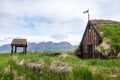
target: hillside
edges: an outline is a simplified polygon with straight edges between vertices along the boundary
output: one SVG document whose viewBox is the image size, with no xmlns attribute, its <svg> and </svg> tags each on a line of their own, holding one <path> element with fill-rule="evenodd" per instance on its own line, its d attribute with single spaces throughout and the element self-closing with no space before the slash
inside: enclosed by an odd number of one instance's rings
<svg viewBox="0 0 120 80">
<path fill-rule="evenodd" d="M 41 42 L 39 43 L 28 43 L 28 47 L 27 50 L 30 51 L 55 51 L 53 50 L 58 51 L 70 50 L 74 50 L 77 46 L 74 46 L 72 45 L 68 42 L 61 42 L 57 43 L 53 42 Z M 11 47 L 10 44 L 6 44 L 0 47 L 0 52 L 10 52 L 11 51 Z M 21 51 L 21 48 L 18 48 L 18 51 Z"/>
<path fill-rule="evenodd" d="M 120 56 L 120 22 L 116 21 L 108 20 L 91 20 L 91 24 L 94 26 L 95 30 L 99 33 L 102 38 L 102 42 L 98 45 L 97 44 L 97 49 L 96 50 L 100 52 L 101 54 L 102 52 L 102 56 L 105 56 L 107 58 L 119 58 Z M 78 52 L 80 51 L 80 47 L 79 46 L 76 50 L 75 54 L 78 56 L 80 54 Z"/>
<path fill-rule="evenodd" d="M 119 59 L 105 60 L 96 59 L 82 60 L 73 55 L 73 53 L 72 52 L 68 53 L 62 52 L 31 52 L 24 55 L 14 54 L 11 58 L 9 54 L 0 54 L 0 80 L 120 80 L 120 61 Z"/>
</svg>

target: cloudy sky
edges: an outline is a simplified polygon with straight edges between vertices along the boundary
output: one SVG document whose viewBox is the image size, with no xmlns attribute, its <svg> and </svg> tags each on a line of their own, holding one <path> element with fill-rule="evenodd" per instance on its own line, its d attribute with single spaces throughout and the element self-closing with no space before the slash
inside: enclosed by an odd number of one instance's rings
<svg viewBox="0 0 120 80">
<path fill-rule="evenodd" d="M 90 13 L 90 18 L 93 19 L 108 19 L 113 20 L 120 21 L 120 0 L 0 0 L 0 45 L 10 43 L 13 38 L 25 38 L 29 41 L 27 42 L 39 42 L 46 41 L 44 42 L 51 41 L 56 42 L 67 41 L 74 45 L 78 45 L 80 42 L 85 28 L 87 23 L 87 14 L 83 14 L 83 11 L 87 10 L 89 7 Z"/>
</svg>

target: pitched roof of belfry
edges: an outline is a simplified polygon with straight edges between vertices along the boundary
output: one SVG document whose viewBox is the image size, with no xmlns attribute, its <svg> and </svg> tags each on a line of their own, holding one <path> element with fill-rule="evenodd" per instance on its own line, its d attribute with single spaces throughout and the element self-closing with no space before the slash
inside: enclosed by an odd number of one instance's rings
<svg viewBox="0 0 120 80">
<path fill-rule="evenodd" d="M 26 45 L 27 41 L 26 39 L 13 39 L 11 45 Z"/>
</svg>

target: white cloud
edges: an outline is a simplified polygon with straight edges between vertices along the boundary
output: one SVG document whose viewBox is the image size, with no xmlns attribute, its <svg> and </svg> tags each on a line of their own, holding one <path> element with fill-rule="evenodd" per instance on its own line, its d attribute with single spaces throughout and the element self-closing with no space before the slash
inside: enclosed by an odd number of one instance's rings
<svg viewBox="0 0 120 80">
<path fill-rule="evenodd" d="M 83 14 L 83 11 L 89 8 L 90 12 L 90 18 L 93 19 L 101 19 L 99 18 L 108 19 L 119 20 L 120 18 L 118 18 L 120 13 L 119 9 L 120 7 L 119 3 L 120 1 L 118 0 L 107 0 L 103 1 L 99 0 L 0 0 L 0 40 L 4 40 L 6 38 L 10 37 L 14 38 L 18 37 L 23 38 L 27 38 L 29 42 L 34 41 L 34 42 L 47 41 L 53 41 L 57 42 L 62 41 L 68 41 L 72 43 L 73 44 L 79 44 L 80 41 L 82 37 L 87 21 L 87 14 Z M 5 43 L 9 43 L 10 41 L 7 40 L 5 41 L 0 42 L 0 45 Z M 112 6 L 112 8 L 110 4 L 114 4 Z"/>
<path fill-rule="evenodd" d="M 25 15 L 34 16 L 32 15 L 45 16 L 55 18 L 67 18 L 76 17 L 83 18 L 82 15 L 83 15 L 82 12 L 86 9 L 90 8 L 92 13 L 94 10 L 95 14 L 93 13 L 94 15 L 99 13 L 97 12 L 96 8 L 99 7 L 95 4 L 94 0 L 73 0 L 75 1 L 71 0 L 32 0 L 28 1 L 30 0 L 26 0 L 18 1 L 18 2 L 14 0 L 8 1 L 10 0 L 4 0 L 6 1 L 1 1 L 2 8 L 2 12 L 12 14 L 10 15 L 21 16 Z"/>
</svg>

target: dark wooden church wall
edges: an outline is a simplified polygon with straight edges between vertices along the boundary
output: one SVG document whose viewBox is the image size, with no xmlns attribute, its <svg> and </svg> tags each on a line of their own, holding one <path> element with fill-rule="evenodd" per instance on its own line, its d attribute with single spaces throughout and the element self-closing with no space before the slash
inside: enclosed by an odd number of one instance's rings
<svg viewBox="0 0 120 80">
<path fill-rule="evenodd" d="M 81 46 L 82 50 L 83 57 L 88 58 L 89 58 L 88 51 L 88 45 L 92 45 L 93 49 L 92 47 L 92 54 L 96 54 L 95 53 L 96 48 L 99 43 L 99 38 L 98 40 L 97 34 L 93 28 L 92 26 L 87 26 L 87 28 L 84 36 L 83 37 L 82 48 Z"/>
</svg>

